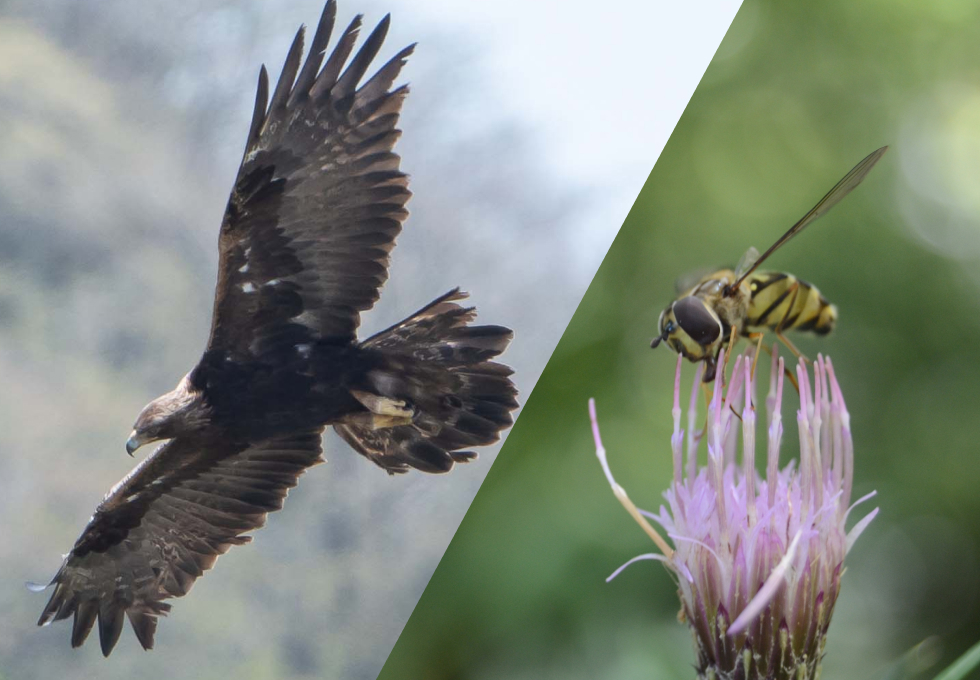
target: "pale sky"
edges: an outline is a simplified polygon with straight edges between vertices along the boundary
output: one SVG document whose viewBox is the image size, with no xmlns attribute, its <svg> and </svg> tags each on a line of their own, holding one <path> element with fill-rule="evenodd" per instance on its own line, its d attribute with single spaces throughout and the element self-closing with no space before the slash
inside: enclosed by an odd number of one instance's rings
<svg viewBox="0 0 980 680">
<path fill-rule="evenodd" d="M 578 227 L 584 263 L 595 267 L 621 224 L 741 4 L 741 0 L 697 0 L 689 2 L 610 0 L 599 3 L 580 0 L 497 0 L 493 2 L 460 2 L 456 0 L 387 0 L 393 16 L 409 36 L 416 25 L 434 24 L 480 37 L 480 61 L 500 98 L 510 106 L 500 115 L 510 115 L 534 128 L 542 148 L 549 150 L 554 174 L 577 182 L 594 192 L 591 212 Z M 419 56 L 426 59 L 424 45 L 420 45 Z"/>
</svg>

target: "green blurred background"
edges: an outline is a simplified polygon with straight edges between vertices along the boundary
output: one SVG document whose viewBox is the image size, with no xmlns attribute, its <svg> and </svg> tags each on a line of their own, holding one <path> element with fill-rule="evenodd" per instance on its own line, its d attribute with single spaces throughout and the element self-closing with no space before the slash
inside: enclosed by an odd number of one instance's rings
<svg viewBox="0 0 980 680">
<path fill-rule="evenodd" d="M 851 554 L 823 665 L 825 678 L 894 677 L 894 662 L 913 645 L 932 636 L 933 668 L 909 677 L 932 675 L 980 638 L 978 546 L 980 542 L 980 352 L 980 3 L 899 1 L 764 2 L 746 0 L 407 626 L 379 678 L 692 678 L 691 635 L 676 619 L 678 607 L 672 578 L 656 563 L 637 564 L 608 586 L 603 579 L 624 560 L 653 548 L 611 495 L 593 453 L 585 402 L 594 395 L 614 473 L 640 506 L 655 509 L 670 478 L 669 442 L 672 352 L 647 348 L 660 311 L 672 297 L 674 280 L 691 269 L 734 263 L 749 245 L 766 248 L 863 156 L 885 143 L 893 147 L 860 188 L 768 263 L 815 283 L 841 309 L 838 331 L 827 339 L 793 336 L 805 354 L 831 354 L 852 416 L 856 450 L 856 497 L 877 488 L 882 511 Z M 784 407 L 788 433 L 784 462 L 796 433 L 791 409 Z"/>
</svg>

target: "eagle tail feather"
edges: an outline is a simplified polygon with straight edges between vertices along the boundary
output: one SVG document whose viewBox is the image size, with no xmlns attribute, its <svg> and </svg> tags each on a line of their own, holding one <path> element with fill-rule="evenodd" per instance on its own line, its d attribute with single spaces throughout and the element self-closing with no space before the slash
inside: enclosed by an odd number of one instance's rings
<svg viewBox="0 0 980 680">
<path fill-rule="evenodd" d="M 469 325 L 476 317 L 475 309 L 456 304 L 468 295 L 455 288 L 399 323 L 371 337 L 361 344 L 363 350 L 380 353 L 383 367 L 369 372 L 367 378 L 370 391 L 385 398 L 405 402 L 414 412 L 412 423 L 374 429 L 363 419 L 353 418 L 335 426 L 335 431 L 356 450 L 392 474 L 405 472 L 412 468 L 431 473 L 446 473 L 457 463 L 467 462 L 478 457 L 470 448 L 492 444 L 513 421 L 512 411 L 518 407 L 516 388 L 510 378 L 512 369 L 491 360 L 506 349 L 514 334 L 509 328 L 492 325 Z"/>
</svg>

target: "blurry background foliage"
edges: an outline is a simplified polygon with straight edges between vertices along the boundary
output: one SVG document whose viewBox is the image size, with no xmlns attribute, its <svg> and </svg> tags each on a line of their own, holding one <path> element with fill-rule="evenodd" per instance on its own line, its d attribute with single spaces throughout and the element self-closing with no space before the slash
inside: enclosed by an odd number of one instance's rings
<svg viewBox="0 0 980 680">
<path fill-rule="evenodd" d="M 830 353 L 850 410 L 855 440 L 856 498 L 876 488 L 881 512 L 851 553 L 827 648 L 824 678 L 883 678 L 906 650 L 931 635 L 932 674 L 980 638 L 980 116 L 980 2 L 825 1 L 796 3 L 746 0 L 606 258 L 382 673 L 381 679 L 691 678 L 691 635 L 676 620 L 678 601 L 670 576 L 656 563 L 634 565 L 608 586 L 603 579 L 627 558 L 654 548 L 613 498 L 594 456 L 585 402 L 594 395 L 613 472 L 640 507 L 657 508 L 670 477 L 671 380 L 675 354 L 648 348 L 660 311 L 672 298 L 675 278 L 698 267 L 734 264 L 750 244 L 764 250 L 864 155 L 886 143 L 893 147 L 861 187 L 767 263 L 811 281 L 841 309 L 838 331 L 827 339 L 793 336 L 805 354 Z M 795 444 L 795 406 L 785 405 L 784 461 Z"/>
</svg>

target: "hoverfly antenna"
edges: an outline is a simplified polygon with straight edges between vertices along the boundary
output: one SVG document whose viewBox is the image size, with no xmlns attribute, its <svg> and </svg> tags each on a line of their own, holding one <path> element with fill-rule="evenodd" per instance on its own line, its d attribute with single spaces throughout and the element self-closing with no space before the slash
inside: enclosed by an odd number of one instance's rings
<svg viewBox="0 0 980 680">
<path fill-rule="evenodd" d="M 663 339 L 663 336 L 659 336 L 654 337 L 650 344 L 651 349 L 652 348 L 657 348 Z"/>
</svg>

